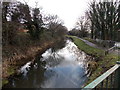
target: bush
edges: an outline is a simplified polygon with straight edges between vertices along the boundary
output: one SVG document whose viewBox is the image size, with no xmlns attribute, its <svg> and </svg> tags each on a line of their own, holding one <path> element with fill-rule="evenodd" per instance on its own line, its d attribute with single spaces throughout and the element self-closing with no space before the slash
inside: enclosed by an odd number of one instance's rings
<svg viewBox="0 0 120 90">
<path fill-rule="evenodd" d="M 17 23 L 10 22 L 6 22 L 2 24 L 2 30 L 3 28 L 2 33 L 2 39 L 3 45 L 13 44 L 13 40 L 14 42 L 13 38 L 16 36 L 17 32 L 17 29 L 19 25 L 15 24 Z"/>
<path fill-rule="evenodd" d="M 13 39 L 13 45 L 20 46 L 25 47 L 23 46 L 27 46 L 33 43 L 32 42 L 30 35 L 28 33 L 24 33 L 20 32 L 22 33 L 17 33 L 15 37 Z"/>
</svg>

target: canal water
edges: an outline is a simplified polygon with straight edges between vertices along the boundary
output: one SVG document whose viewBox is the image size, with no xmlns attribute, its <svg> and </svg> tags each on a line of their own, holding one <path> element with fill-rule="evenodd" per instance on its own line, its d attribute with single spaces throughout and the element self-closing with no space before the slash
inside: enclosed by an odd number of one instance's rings
<svg viewBox="0 0 120 90">
<path fill-rule="evenodd" d="M 86 65 L 87 59 L 87 55 L 83 52 L 77 48 L 77 47 L 72 41 L 68 40 L 67 40 L 64 47 L 62 49 L 54 50 L 51 48 L 47 50 L 41 55 L 39 56 L 41 57 L 36 60 L 35 60 L 34 64 L 31 65 L 31 62 L 29 62 L 20 69 L 21 75 L 18 76 L 11 79 L 9 84 L 8 87 L 13 88 L 81 88 L 84 84 L 87 79 L 86 72 L 87 70 Z"/>
</svg>

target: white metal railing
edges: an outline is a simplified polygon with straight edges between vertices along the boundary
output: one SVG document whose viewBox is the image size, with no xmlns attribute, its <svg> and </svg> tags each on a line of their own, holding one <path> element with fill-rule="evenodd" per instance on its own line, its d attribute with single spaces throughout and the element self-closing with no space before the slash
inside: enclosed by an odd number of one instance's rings
<svg viewBox="0 0 120 90">
<path fill-rule="evenodd" d="M 117 84 L 120 84 L 120 61 L 118 61 L 117 64 L 107 71 L 100 76 L 89 84 L 83 88 L 83 90 L 86 89 L 84 90 L 89 89 L 90 90 L 96 88 L 119 88 L 119 90 L 120 90 L 120 86 Z"/>
</svg>

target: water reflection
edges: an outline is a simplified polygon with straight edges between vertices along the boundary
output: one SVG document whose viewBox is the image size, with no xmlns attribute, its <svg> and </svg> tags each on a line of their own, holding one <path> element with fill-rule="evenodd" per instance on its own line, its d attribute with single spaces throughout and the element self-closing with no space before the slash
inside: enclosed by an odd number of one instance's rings
<svg viewBox="0 0 120 90">
<path fill-rule="evenodd" d="M 66 43 L 66 39 L 62 39 L 57 41 L 56 42 L 51 49 L 53 51 L 51 52 L 56 52 L 56 51 L 65 47 Z"/>
<path fill-rule="evenodd" d="M 15 87 L 24 88 L 28 87 L 31 88 L 78 88 L 82 87 L 82 86 L 87 78 L 87 76 L 85 76 L 86 68 L 86 64 L 87 58 L 86 60 L 87 55 L 84 52 L 80 51 L 74 43 L 68 40 L 67 40 L 64 48 L 60 49 L 55 49 L 55 52 L 53 52 L 53 49 L 49 49 L 44 53 L 42 54 L 40 59 L 35 61 L 33 65 L 30 66 L 29 62 L 26 66 L 25 66 L 21 68 L 21 72 L 23 73 L 19 78 L 15 79 L 15 78 L 11 80 L 13 82 L 8 86 L 11 87 L 17 88 Z"/>
<path fill-rule="evenodd" d="M 48 68 L 47 69 L 44 74 L 46 79 L 43 83 L 42 86 L 42 88 L 53 88 L 51 87 L 58 88 L 80 88 L 84 83 L 86 79 L 85 72 L 86 68 L 85 67 L 86 55 L 85 53 L 80 51 L 75 44 L 68 40 L 66 45 L 67 46 L 62 49 L 55 52 L 57 54 L 52 53 L 51 49 L 50 49 L 47 51 L 42 55 L 43 59 L 43 61 L 47 61 L 46 65 L 47 65 Z M 53 57 L 57 59 L 50 59 L 50 57 Z"/>
</svg>

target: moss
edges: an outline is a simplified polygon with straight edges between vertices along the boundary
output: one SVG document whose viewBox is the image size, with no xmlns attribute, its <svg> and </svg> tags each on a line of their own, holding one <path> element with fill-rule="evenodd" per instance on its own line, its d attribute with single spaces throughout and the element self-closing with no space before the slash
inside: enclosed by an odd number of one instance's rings
<svg viewBox="0 0 120 90">
<path fill-rule="evenodd" d="M 5 73 L 9 76 L 14 74 L 15 72 L 15 71 L 14 67 L 10 66 L 12 67 L 7 68 L 7 73 Z M 7 78 L 3 78 L 2 81 L 2 86 L 3 86 L 9 83 L 9 82 Z"/>
<path fill-rule="evenodd" d="M 13 68 L 12 66 L 8 68 L 7 72 L 8 76 L 9 76 L 15 73 L 15 71 L 14 66 Z"/>
<path fill-rule="evenodd" d="M 2 82 L 2 86 L 3 86 L 9 82 L 7 79 L 3 79 Z"/>
</svg>

